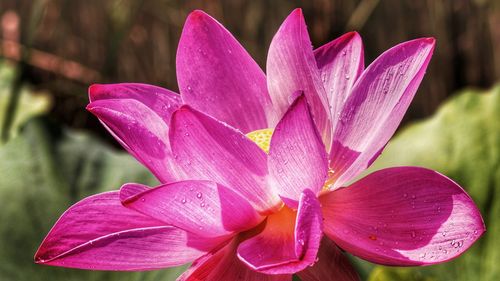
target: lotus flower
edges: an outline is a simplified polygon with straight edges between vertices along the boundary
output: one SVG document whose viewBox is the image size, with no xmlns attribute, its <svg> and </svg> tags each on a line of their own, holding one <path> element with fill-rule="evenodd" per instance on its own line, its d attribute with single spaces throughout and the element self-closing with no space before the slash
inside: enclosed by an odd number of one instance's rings
<svg viewBox="0 0 500 281">
<path fill-rule="evenodd" d="M 90 89 L 89 111 L 96 115 L 119 142 L 157 177 L 162 184 L 154 188 L 138 184 L 125 184 L 120 190 L 94 195 L 75 204 L 65 212 L 42 243 L 35 257 L 37 263 L 81 269 L 138 271 L 164 268 L 194 262 L 178 280 L 290 280 L 295 273 L 303 280 L 355 280 L 359 278 L 344 255 L 343 250 L 377 264 L 407 266 L 436 264 L 455 258 L 471 246 L 485 230 L 481 215 L 471 199 L 459 185 L 437 172 L 418 167 L 395 167 L 381 170 L 355 181 L 380 153 L 398 126 L 423 77 L 434 48 L 434 38 L 424 38 L 402 43 L 385 52 L 364 70 L 362 41 L 357 33 L 349 33 L 313 51 L 301 11 L 296 9 L 284 22 L 273 39 L 269 51 L 266 75 L 243 48 L 222 25 L 201 11 L 191 12 L 184 27 L 177 54 L 177 74 L 181 95 L 150 85 L 136 84 L 93 85 Z"/>
</svg>

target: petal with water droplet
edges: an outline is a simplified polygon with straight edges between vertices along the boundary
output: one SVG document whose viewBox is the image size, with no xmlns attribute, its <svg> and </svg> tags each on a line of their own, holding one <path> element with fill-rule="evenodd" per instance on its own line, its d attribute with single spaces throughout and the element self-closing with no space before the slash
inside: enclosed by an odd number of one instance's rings
<svg viewBox="0 0 500 281">
<path fill-rule="evenodd" d="M 339 116 L 340 120 L 333 133 L 333 141 L 330 153 L 330 168 L 335 171 L 332 179 L 336 188 L 340 187 L 363 171 L 375 160 L 397 128 L 414 96 L 423 77 L 435 46 L 435 40 L 431 38 L 423 38 L 402 43 L 390 49 L 377 58 L 362 74 L 353 87 L 352 91 L 343 106 Z M 400 75 L 402 70 L 405 75 Z"/>
<path fill-rule="evenodd" d="M 269 172 L 271 176 L 271 182 L 273 186 L 282 198 L 285 198 L 284 203 L 292 203 L 289 207 L 296 208 L 298 199 L 304 189 L 309 189 L 316 193 L 320 192 L 326 179 L 328 165 L 327 160 L 327 156 L 324 145 L 312 119 L 305 97 L 302 95 L 298 97 L 278 124 L 272 137 L 270 150 L 268 160 Z"/>
<path fill-rule="evenodd" d="M 344 250 L 369 261 L 380 264 L 405 266 L 433 264 L 449 260 L 459 255 L 469 248 L 481 235 L 485 229 L 480 213 L 472 200 L 461 187 L 446 177 L 434 171 L 417 167 L 397 167 L 385 169 L 375 172 L 347 187 L 331 192 L 320 197 L 325 224 L 325 234 Z"/>
<path fill-rule="evenodd" d="M 267 82 L 270 95 L 274 105 L 277 109 L 280 117 L 284 114 L 295 98 L 293 95 L 296 91 L 303 91 L 308 99 L 314 120 L 320 134 L 326 146 L 329 147 L 331 142 L 331 128 L 329 106 L 328 100 L 313 52 L 306 26 L 301 9 L 296 9 L 287 17 L 273 38 L 270 46 L 267 61 Z"/>
<path fill-rule="evenodd" d="M 184 102 L 197 109 L 247 133 L 255 130 L 269 127 L 269 120 L 276 119 L 275 115 L 267 89 L 265 74 L 248 53 L 229 32 L 218 21 L 201 11 L 194 11 L 188 16 L 180 40 L 177 52 L 176 65 L 177 76 L 180 90 Z"/>
<path fill-rule="evenodd" d="M 246 200 L 235 192 L 215 182 L 190 180 L 166 184 L 156 187 L 126 198 L 124 205 L 158 220 L 204 237 L 210 237 L 225 236 L 252 228 L 263 220 Z M 126 191 L 136 184 L 127 184 L 122 187 L 122 191 Z"/>
<path fill-rule="evenodd" d="M 121 204 L 118 192 L 107 192 L 85 198 L 69 208 L 56 223 L 42 243 L 35 256 L 35 262 L 48 265 L 95 270 L 113 270 L 132 271 L 157 269 L 180 265 L 191 261 L 209 251 L 223 241 L 218 240 L 202 238 L 171 226 L 165 226 L 162 222 L 126 208 Z"/>
</svg>

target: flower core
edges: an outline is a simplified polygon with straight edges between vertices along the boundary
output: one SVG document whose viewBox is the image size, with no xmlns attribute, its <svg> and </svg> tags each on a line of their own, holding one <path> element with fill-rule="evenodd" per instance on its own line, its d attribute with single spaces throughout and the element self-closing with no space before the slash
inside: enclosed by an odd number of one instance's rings
<svg viewBox="0 0 500 281">
<path fill-rule="evenodd" d="M 273 132 L 273 129 L 269 128 L 265 129 L 262 129 L 253 131 L 245 135 L 254 142 L 263 150 L 267 153 L 269 153 L 270 143 Z"/>
</svg>

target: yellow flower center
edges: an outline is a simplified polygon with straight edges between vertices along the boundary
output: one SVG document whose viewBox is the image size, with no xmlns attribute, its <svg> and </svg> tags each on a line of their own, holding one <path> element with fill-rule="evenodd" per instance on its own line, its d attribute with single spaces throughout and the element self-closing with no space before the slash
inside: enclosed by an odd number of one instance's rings
<svg viewBox="0 0 500 281">
<path fill-rule="evenodd" d="M 250 132 L 250 133 L 246 134 L 246 136 L 254 142 L 263 150 L 267 153 L 269 153 L 270 143 L 273 132 L 273 129 L 269 128 L 265 129 L 263 129 Z"/>
<path fill-rule="evenodd" d="M 262 129 L 253 131 L 247 134 L 246 135 L 246 136 L 259 146 L 261 149 L 267 153 L 269 153 L 270 144 L 271 140 L 274 130 L 273 128 L 265 128 L 267 129 Z M 335 180 L 333 176 L 334 173 L 333 170 L 329 169 L 327 178 L 323 187 L 323 191 L 325 191 L 329 190 L 331 186 L 334 182 Z"/>
</svg>

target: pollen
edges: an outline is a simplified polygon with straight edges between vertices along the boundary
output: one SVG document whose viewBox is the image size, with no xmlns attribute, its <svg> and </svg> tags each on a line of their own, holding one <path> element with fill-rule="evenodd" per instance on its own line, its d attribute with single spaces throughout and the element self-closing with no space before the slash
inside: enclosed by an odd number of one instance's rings
<svg viewBox="0 0 500 281">
<path fill-rule="evenodd" d="M 273 129 L 268 128 L 266 129 L 262 129 L 250 132 L 251 133 L 246 134 L 246 136 L 254 142 L 263 150 L 267 153 L 269 153 L 270 143 L 273 132 Z"/>
</svg>

